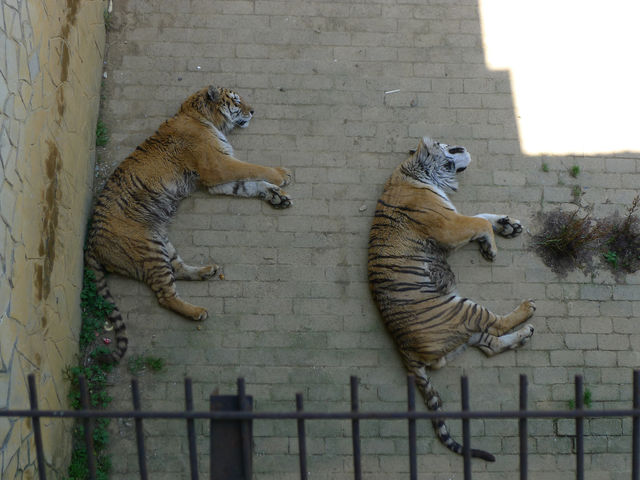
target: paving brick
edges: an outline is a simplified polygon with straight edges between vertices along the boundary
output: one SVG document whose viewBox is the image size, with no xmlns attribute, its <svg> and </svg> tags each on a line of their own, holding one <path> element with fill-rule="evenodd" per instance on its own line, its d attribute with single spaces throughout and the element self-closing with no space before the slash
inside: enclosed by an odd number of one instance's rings
<svg viewBox="0 0 640 480">
<path fill-rule="evenodd" d="M 146 334 L 156 335 L 154 347 L 167 357 L 171 368 L 198 378 L 205 399 L 217 382 L 234 389 L 234 377 L 245 374 L 260 408 L 291 409 L 294 392 L 304 391 L 306 408 L 339 410 L 348 408 L 348 378 L 354 373 L 361 378 L 361 399 L 369 409 L 404 408 L 406 397 L 405 372 L 371 299 L 366 280 L 366 244 L 376 201 L 389 174 L 423 135 L 466 146 L 474 159 L 452 201 L 465 213 L 502 212 L 520 218 L 529 230 L 514 242 L 498 238 L 499 255 L 493 265 L 484 262 L 473 245 L 450 255 L 460 292 L 503 314 L 524 298 L 536 298 L 535 335 L 525 348 L 490 358 L 470 350 L 433 376 L 448 410 L 459 406 L 459 373 L 469 372 L 474 383 L 474 407 L 492 409 L 499 392 L 498 408 L 514 408 L 518 373 L 528 373 L 531 397 L 536 406 L 558 406 L 571 397 L 573 374 L 583 372 L 591 384 L 610 388 L 617 402 L 627 399 L 631 376 L 620 374 L 636 367 L 640 336 L 633 320 L 640 311 L 636 276 L 618 285 L 613 275 L 599 272 L 592 277 L 576 271 L 560 279 L 529 250 L 538 212 L 573 202 L 571 187 L 579 183 L 597 215 L 609 215 L 629 202 L 637 188 L 640 163 L 635 154 L 531 156 L 522 151 L 510 75 L 487 67 L 476 0 L 343 2 L 265 1 L 193 1 L 179 7 L 167 0 L 132 1 L 114 6 L 119 28 L 111 34 L 103 114 L 112 131 L 109 160 L 118 161 L 168 116 L 191 91 L 211 83 L 234 87 L 254 105 L 257 113 L 249 128 L 229 135 L 240 160 L 291 168 L 295 180 L 287 189 L 295 200 L 291 210 L 276 211 L 256 200 L 212 197 L 201 191 L 181 205 L 170 236 L 183 257 L 197 264 L 214 260 L 222 265 L 226 280 L 180 285 L 183 295 L 209 307 L 213 314 L 200 331 L 157 306 L 151 292 L 134 282 L 115 278 L 110 283 L 131 324 L 132 349 L 151 348 Z M 362 423 L 367 479 L 407 476 L 405 426 Z M 345 421 L 327 426 L 310 421 L 311 474 L 323 478 L 352 478 L 351 445 Z M 294 424 L 260 425 L 255 478 L 298 478 Z M 553 421 L 530 421 L 532 478 L 564 478 L 574 467 L 571 438 L 556 438 Z M 500 461 L 474 471 L 474 478 L 511 478 L 517 466 L 517 422 L 473 421 L 474 440 L 498 455 Z M 420 475 L 433 480 L 461 476 L 459 461 L 435 441 L 428 422 L 420 422 Z M 595 455 L 619 452 L 625 443 L 602 439 L 589 445 Z M 171 390 L 167 374 L 153 379 L 159 386 L 149 386 L 148 396 Z M 594 425 L 618 439 L 622 428 L 607 422 Z M 133 457 L 120 476 L 135 475 L 136 461 Z M 567 171 L 575 163 L 581 166 L 580 178 L 573 180 Z M 124 441 L 113 449 L 118 456 L 134 443 Z M 629 471 L 629 465 L 612 463 L 612 472 Z M 115 385 L 113 390 L 126 397 L 126 386 Z M 172 473 L 183 465 L 171 457 Z M 600 467 L 592 471 L 594 478 L 603 478 Z"/>
</svg>

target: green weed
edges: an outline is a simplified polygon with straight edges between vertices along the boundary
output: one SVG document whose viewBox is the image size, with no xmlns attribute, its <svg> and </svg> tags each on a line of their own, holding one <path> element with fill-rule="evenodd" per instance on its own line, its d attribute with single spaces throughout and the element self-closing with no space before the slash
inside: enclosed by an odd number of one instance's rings
<svg viewBox="0 0 640 480">
<path fill-rule="evenodd" d="M 112 15 L 108 10 L 106 7 L 103 11 L 103 16 L 105 28 L 106 32 L 111 30 L 112 22 Z"/>
<path fill-rule="evenodd" d="M 71 386 L 69 396 L 71 406 L 75 409 L 81 409 L 81 395 L 79 385 L 79 376 L 85 376 L 89 399 L 89 404 L 91 409 L 99 409 L 107 407 L 112 400 L 106 391 L 107 381 L 107 375 L 114 366 L 97 362 L 96 358 L 108 352 L 108 348 L 101 346 L 94 348 L 96 337 L 100 334 L 106 317 L 113 309 L 113 305 L 105 301 L 97 292 L 94 272 L 85 268 L 81 300 L 82 323 L 79 342 L 82 356 L 88 361 L 82 361 L 80 366 L 67 367 L 65 374 Z M 108 429 L 109 419 L 96 419 L 93 431 L 94 451 L 97 469 L 96 478 L 100 480 L 107 480 L 111 465 L 110 457 L 106 454 L 106 449 L 109 438 Z M 69 480 L 84 480 L 89 478 L 87 463 L 87 449 L 84 439 L 84 426 L 78 421 L 73 430 L 73 448 L 71 462 L 67 472 Z"/>
<path fill-rule="evenodd" d="M 604 253 L 603 252 L 603 256 L 608 263 L 612 266 L 614 270 L 617 269 L 618 265 L 618 256 L 616 252 L 610 250 Z"/>
<path fill-rule="evenodd" d="M 574 203 L 578 203 L 584 193 L 584 192 L 581 186 L 577 185 L 575 185 L 572 189 L 572 195 L 574 202 Z"/>
<path fill-rule="evenodd" d="M 149 370 L 155 373 L 163 371 L 165 367 L 165 360 L 158 357 L 139 355 L 133 355 L 128 360 L 128 369 L 131 374 L 135 376 L 139 375 L 142 371 Z"/>
<path fill-rule="evenodd" d="M 575 178 L 579 175 L 580 171 L 580 167 L 577 165 L 575 165 L 570 168 L 569 173 L 571 177 Z"/>
<path fill-rule="evenodd" d="M 587 388 L 586 387 L 583 393 L 583 403 L 586 408 L 591 408 L 592 402 L 592 395 L 591 391 Z M 571 409 L 572 410 L 576 408 L 575 401 L 574 399 L 569 399 L 568 402 L 569 409 Z"/>
<path fill-rule="evenodd" d="M 108 130 L 106 126 L 102 120 L 98 120 L 96 127 L 96 146 L 104 146 L 108 143 L 109 137 Z"/>
</svg>

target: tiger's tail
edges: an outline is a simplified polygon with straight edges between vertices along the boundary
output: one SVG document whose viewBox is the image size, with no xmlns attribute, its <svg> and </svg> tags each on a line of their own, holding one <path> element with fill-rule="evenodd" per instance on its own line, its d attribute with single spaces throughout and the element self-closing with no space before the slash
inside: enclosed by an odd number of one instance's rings
<svg viewBox="0 0 640 480">
<path fill-rule="evenodd" d="M 110 353 L 102 355 L 97 358 L 99 362 L 107 364 L 117 364 L 125 354 L 128 346 L 128 337 L 126 331 L 126 327 L 121 314 L 111 294 L 106 281 L 106 271 L 100 262 L 88 250 L 85 255 L 85 267 L 93 271 L 95 276 L 96 291 L 104 300 L 113 305 L 113 309 L 107 317 L 114 329 L 115 339 L 115 348 Z"/>
<path fill-rule="evenodd" d="M 442 402 L 439 394 L 426 374 L 423 367 L 417 370 L 411 369 L 415 376 L 416 384 L 423 396 L 427 408 L 432 411 L 442 411 Z M 431 421 L 436 434 L 441 443 L 450 450 L 457 454 L 462 455 L 463 451 L 462 445 L 452 438 L 446 425 L 444 420 L 440 418 L 435 418 Z M 471 456 L 491 462 L 495 462 L 495 457 L 491 454 L 485 451 L 477 449 L 471 449 Z"/>
</svg>

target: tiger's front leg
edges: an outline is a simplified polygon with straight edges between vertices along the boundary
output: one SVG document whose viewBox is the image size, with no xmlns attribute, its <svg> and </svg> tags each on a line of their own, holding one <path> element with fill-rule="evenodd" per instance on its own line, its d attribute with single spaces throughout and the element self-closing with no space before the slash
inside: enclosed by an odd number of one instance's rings
<svg viewBox="0 0 640 480">
<path fill-rule="evenodd" d="M 520 221 L 516 219 L 513 219 L 505 215 L 487 214 L 477 214 L 475 217 L 483 218 L 487 220 L 491 223 L 494 232 L 506 238 L 513 238 L 521 234 L 523 229 Z"/>
<path fill-rule="evenodd" d="M 244 197 L 257 197 L 264 200 L 275 208 L 287 208 L 291 206 L 291 198 L 278 186 L 263 180 L 253 181 L 241 180 L 225 183 L 208 188 L 209 193 L 229 195 Z"/>
<path fill-rule="evenodd" d="M 505 238 L 513 238 L 519 235 L 522 231 L 522 226 L 519 220 L 513 219 L 507 216 L 491 214 L 479 214 L 472 217 L 486 220 L 490 223 L 493 231 L 488 234 L 486 232 L 473 239 L 478 242 L 481 252 L 485 259 L 492 261 L 496 258 L 497 250 L 493 236 L 493 232 Z"/>
<path fill-rule="evenodd" d="M 205 156 L 196 160 L 195 165 L 195 169 L 202 184 L 208 187 L 212 187 L 228 183 L 239 181 L 265 181 L 279 187 L 283 187 L 290 183 L 292 176 L 290 171 L 283 167 L 271 167 L 244 162 L 227 155 L 223 155 L 212 158 Z"/>
<path fill-rule="evenodd" d="M 467 216 L 456 214 L 450 218 L 446 224 L 441 230 L 429 232 L 431 237 L 435 238 L 439 242 L 454 250 L 474 241 L 479 244 L 481 252 L 486 260 L 493 261 L 497 254 L 497 247 L 496 247 L 492 223 L 488 219 L 481 216 Z"/>
<path fill-rule="evenodd" d="M 200 181 L 207 187 L 209 192 L 213 194 L 221 194 L 245 197 L 255 197 L 262 198 L 275 208 L 288 208 L 291 204 L 291 199 L 280 187 L 286 186 L 291 182 L 292 176 L 288 169 L 281 167 L 270 167 L 243 162 L 232 157 L 224 157 L 215 161 L 215 166 L 211 168 L 206 165 L 201 165 L 199 169 Z"/>
</svg>

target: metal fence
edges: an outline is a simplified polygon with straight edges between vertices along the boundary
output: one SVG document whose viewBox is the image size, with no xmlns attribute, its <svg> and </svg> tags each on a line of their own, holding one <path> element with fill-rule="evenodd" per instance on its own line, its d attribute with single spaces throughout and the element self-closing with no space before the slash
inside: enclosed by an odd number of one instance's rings
<svg viewBox="0 0 640 480">
<path fill-rule="evenodd" d="M 584 406 L 583 378 L 579 375 L 575 377 L 575 408 L 571 410 L 556 410 L 534 411 L 527 409 L 527 397 L 528 381 L 525 375 L 520 375 L 519 409 L 511 411 L 470 411 L 468 380 L 466 376 L 461 377 L 461 410 L 456 412 L 418 412 L 415 408 L 415 384 L 412 375 L 407 380 L 407 410 L 399 412 L 365 412 L 359 410 L 358 377 L 351 377 L 351 411 L 330 413 L 304 411 L 302 394 L 296 394 L 296 412 L 253 412 L 252 397 L 246 395 L 244 379 L 238 379 L 237 395 L 211 395 L 209 411 L 194 411 L 191 379 L 185 379 L 185 411 L 147 412 L 141 409 L 139 387 L 136 379 L 131 380 L 133 411 L 90 410 L 87 387 L 84 378 L 80 378 L 81 410 L 59 411 L 38 409 L 37 394 L 34 375 L 29 375 L 30 410 L 0 410 L 0 417 L 31 417 L 36 446 L 39 480 L 46 480 L 40 418 L 76 418 L 83 422 L 90 479 L 96 479 L 96 460 L 93 450 L 92 425 L 97 418 L 134 418 L 140 479 L 148 479 L 143 421 L 154 419 L 180 419 L 186 422 L 188 439 L 191 480 L 199 479 L 194 421 L 198 419 L 208 419 L 210 423 L 209 457 L 210 461 L 210 479 L 252 479 L 252 420 L 291 420 L 297 422 L 300 479 L 308 479 L 305 422 L 313 420 L 351 420 L 354 480 L 362 479 L 360 422 L 368 420 L 407 420 L 409 445 L 407 454 L 410 480 L 418 479 L 416 421 L 437 418 L 462 420 L 462 428 L 464 480 L 472 479 L 470 420 L 475 419 L 517 419 L 519 426 L 519 479 L 526 480 L 528 473 L 527 419 L 575 419 L 575 441 L 576 479 L 584 480 L 584 419 L 611 417 L 632 417 L 632 480 L 640 480 L 640 370 L 633 371 L 633 392 L 632 409 L 586 410 Z"/>
</svg>

